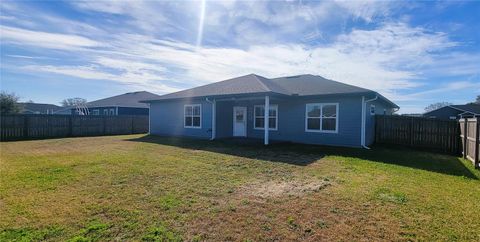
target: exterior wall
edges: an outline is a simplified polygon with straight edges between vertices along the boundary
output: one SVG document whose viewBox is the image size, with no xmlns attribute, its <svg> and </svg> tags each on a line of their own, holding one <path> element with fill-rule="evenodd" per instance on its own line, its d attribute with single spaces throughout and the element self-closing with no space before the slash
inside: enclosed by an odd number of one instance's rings
<svg viewBox="0 0 480 242">
<path fill-rule="evenodd" d="M 156 135 L 177 136 L 187 136 L 207 139 L 211 137 L 212 119 L 212 104 L 204 100 L 192 100 L 170 101 L 155 103 L 151 103 L 150 110 L 150 134 Z M 184 128 L 184 104 L 201 104 L 201 128 Z"/>
<path fill-rule="evenodd" d="M 463 113 L 463 112 L 450 107 L 445 107 L 438 109 L 425 114 L 424 116 L 428 118 L 433 118 L 445 120 L 450 120 L 450 116 L 454 116 L 458 118 L 457 114 Z"/>
<path fill-rule="evenodd" d="M 279 99 L 270 97 L 270 105 L 278 105 L 278 125 L 277 130 L 269 130 L 269 140 L 288 141 L 300 143 L 357 147 L 361 147 L 361 114 L 362 96 L 342 96 Z M 168 101 L 151 104 L 150 124 L 151 126 L 150 133 L 156 135 L 179 136 L 187 136 L 207 139 L 211 138 L 212 118 L 212 104 L 207 102 L 203 100 L 192 100 Z M 264 105 L 264 99 L 243 101 L 217 101 L 216 120 L 216 138 L 225 138 L 233 136 L 233 106 L 240 106 L 247 107 L 247 137 L 263 139 L 264 135 L 264 130 L 254 129 L 254 105 Z M 306 103 L 338 103 L 338 133 L 305 132 Z M 184 128 L 184 104 L 202 104 L 201 129 Z M 371 144 L 374 140 L 374 115 L 370 115 L 370 104 L 374 104 L 376 108 L 376 114 L 384 114 L 384 109 L 388 105 L 383 101 L 377 100 L 366 105 L 366 145 Z M 386 115 L 392 114 L 393 109 L 387 109 Z"/>
<path fill-rule="evenodd" d="M 118 107 L 118 115 L 148 115 L 149 113 L 149 109 L 147 108 L 140 108 L 122 107 Z"/>
<path fill-rule="evenodd" d="M 269 130 L 269 136 L 270 140 L 288 141 L 302 143 L 330 145 L 360 147 L 361 141 L 361 97 L 357 96 L 352 96 L 348 97 L 327 97 L 286 99 L 282 100 L 271 98 L 270 105 L 278 105 L 278 130 Z M 231 137 L 233 133 L 233 106 L 243 106 L 247 107 L 247 137 L 263 139 L 265 131 L 254 129 L 254 105 L 263 105 L 265 100 L 259 99 L 258 100 L 230 102 L 217 102 L 217 137 Z M 339 103 L 339 108 L 338 133 L 305 132 L 306 103 Z"/>
</svg>

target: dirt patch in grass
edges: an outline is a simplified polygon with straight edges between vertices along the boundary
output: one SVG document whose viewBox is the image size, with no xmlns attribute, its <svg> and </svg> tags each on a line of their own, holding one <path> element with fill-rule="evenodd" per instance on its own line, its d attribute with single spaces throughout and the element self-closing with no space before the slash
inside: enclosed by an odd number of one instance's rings
<svg viewBox="0 0 480 242">
<path fill-rule="evenodd" d="M 251 196 L 261 198 L 276 198 L 286 196 L 302 196 L 306 194 L 317 192 L 331 185 L 332 183 L 326 180 L 302 180 L 295 179 L 291 180 L 274 180 L 266 182 L 259 182 L 248 184 L 242 187 L 239 191 L 241 195 L 246 196 Z"/>
</svg>

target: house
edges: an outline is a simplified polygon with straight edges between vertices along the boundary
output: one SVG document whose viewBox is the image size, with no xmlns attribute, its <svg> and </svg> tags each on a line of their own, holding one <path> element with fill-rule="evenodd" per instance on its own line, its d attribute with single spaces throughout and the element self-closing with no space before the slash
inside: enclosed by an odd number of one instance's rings
<svg viewBox="0 0 480 242">
<path fill-rule="evenodd" d="M 149 115 L 149 104 L 140 102 L 142 100 L 151 99 L 160 97 L 161 96 L 145 91 L 139 91 L 137 92 L 131 92 L 111 97 L 89 102 L 83 107 L 78 108 L 71 108 L 71 113 L 75 115 L 82 115 L 86 114 L 91 115 L 107 115 L 111 116 L 124 115 Z"/>
<path fill-rule="evenodd" d="M 58 111 L 62 109 L 62 107 L 52 104 L 36 103 L 30 102 L 27 102 L 23 103 L 19 103 L 21 109 L 20 113 L 25 114 L 54 114 Z"/>
<path fill-rule="evenodd" d="M 243 137 L 263 139 L 264 144 L 269 144 L 270 140 L 287 141 L 302 143 L 357 147 L 364 147 L 374 142 L 374 114 L 381 114 L 390 115 L 399 109 L 397 105 L 374 91 L 326 79 L 322 77 L 313 75 L 301 75 L 269 79 L 255 74 L 251 74 L 219 82 L 161 96 L 155 99 L 143 101 L 150 104 L 150 134 L 156 135 L 179 136 L 187 136 L 208 139 L 213 139 L 233 137 Z"/>
<path fill-rule="evenodd" d="M 472 103 L 471 104 L 459 105 L 450 105 L 431 111 L 424 113 L 423 116 L 428 118 L 432 118 L 446 120 L 455 120 L 466 117 L 466 118 L 480 116 L 480 104 L 476 104 Z"/>
</svg>

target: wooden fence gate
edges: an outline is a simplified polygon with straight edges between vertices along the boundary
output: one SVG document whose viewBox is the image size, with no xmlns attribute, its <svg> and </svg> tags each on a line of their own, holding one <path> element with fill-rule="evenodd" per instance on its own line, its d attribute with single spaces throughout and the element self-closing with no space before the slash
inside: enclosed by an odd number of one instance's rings
<svg viewBox="0 0 480 242">
<path fill-rule="evenodd" d="M 479 117 L 475 118 L 465 118 L 460 120 L 461 136 L 460 134 L 463 149 L 462 150 L 463 157 L 472 161 L 475 167 L 476 168 L 480 168 L 480 159 L 479 155 L 480 149 L 480 118 Z"/>
<path fill-rule="evenodd" d="M 86 136 L 116 135 L 123 134 L 130 134 L 147 133 L 149 129 L 149 121 L 148 116 L 99 116 L 91 115 L 87 116 L 71 115 L 33 115 L 2 115 L 0 121 L 0 141 L 37 139 L 52 138 Z"/>
<path fill-rule="evenodd" d="M 375 122 L 375 143 L 400 145 L 409 147 L 430 149 L 458 155 L 461 153 L 460 129 L 458 121 L 452 120 L 442 120 L 419 117 L 413 117 L 393 115 L 383 116 L 385 115 L 377 115 Z"/>
</svg>

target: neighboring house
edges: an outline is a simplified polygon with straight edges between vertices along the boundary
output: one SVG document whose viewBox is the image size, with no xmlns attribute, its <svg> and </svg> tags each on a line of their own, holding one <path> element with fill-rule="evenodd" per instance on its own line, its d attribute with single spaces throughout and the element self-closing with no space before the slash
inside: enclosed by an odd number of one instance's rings
<svg viewBox="0 0 480 242">
<path fill-rule="evenodd" d="M 33 103 L 18 103 L 21 107 L 21 109 L 20 113 L 25 114 L 54 114 L 58 111 L 62 109 L 62 107 L 53 104 Z"/>
<path fill-rule="evenodd" d="M 107 98 L 89 102 L 85 105 L 88 110 L 89 115 L 107 115 L 111 116 L 124 115 L 149 115 L 149 104 L 138 102 L 142 100 L 153 99 L 161 96 L 148 92 L 144 91 L 140 91 L 138 92 L 132 92 Z M 80 114 L 77 108 L 72 108 L 71 113 L 76 115 Z"/>
<path fill-rule="evenodd" d="M 156 135 L 179 136 L 186 136 L 210 139 L 233 137 L 262 138 L 267 145 L 270 140 L 287 141 L 303 143 L 358 147 L 364 147 L 374 142 L 374 114 L 381 114 L 390 115 L 399 109 L 397 105 L 374 91 L 326 79 L 320 76 L 304 75 L 268 79 L 254 74 L 244 76 L 161 96 L 155 99 L 143 101 L 150 104 L 150 134 Z"/>
<path fill-rule="evenodd" d="M 432 118 L 446 120 L 455 120 L 466 117 L 467 118 L 471 117 L 480 116 L 480 104 L 466 104 L 464 105 L 451 105 L 447 106 L 431 111 L 424 113 L 423 116 L 428 118 Z"/>
</svg>

